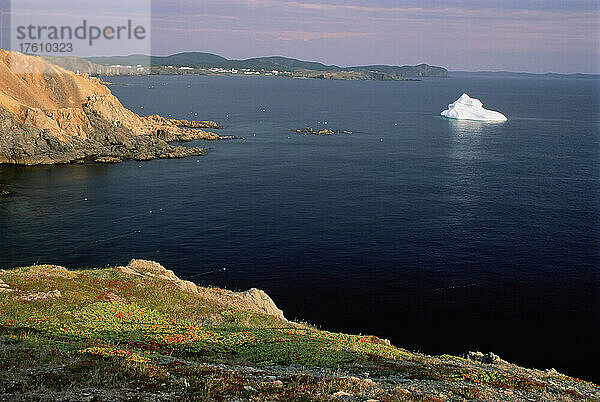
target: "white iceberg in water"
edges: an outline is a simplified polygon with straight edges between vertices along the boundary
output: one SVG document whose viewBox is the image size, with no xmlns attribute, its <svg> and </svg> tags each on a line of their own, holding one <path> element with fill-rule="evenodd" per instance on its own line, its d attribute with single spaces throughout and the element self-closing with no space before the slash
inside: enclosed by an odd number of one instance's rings
<svg viewBox="0 0 600 402">
<path fill-rule="evenodd" d="M 448 109 L 441 112 L 442 116 L 453 119 L 473 120 L 484 121 L 504 121 L 509 120 L 502 113 L 485 109 L 481 101 L 477 99 L 469 97 L 467 94 L 463 93 L 459 99 L 453 103 L 448 105 Z"/>
</svg>

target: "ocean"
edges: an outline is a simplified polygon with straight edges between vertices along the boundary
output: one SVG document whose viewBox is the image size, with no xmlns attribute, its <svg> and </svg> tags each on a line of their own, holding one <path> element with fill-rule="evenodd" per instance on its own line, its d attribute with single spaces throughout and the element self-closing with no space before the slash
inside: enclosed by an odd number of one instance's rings
<svg viewBox="0 0 600 402">
<path fill-rule="evenodd" d="M 79 164 L 51 167 L 0 167 L 0 183 L 14 193 L 0 200 L 0 269 L 48 262 L 74 268 L 124 264 L 133 258 L 156 260 L 183 277 L 200 283 L 236 289 L 261 288 L 271 296 L 289 319 L 303 320 L 329 330 L 377 335 L 405 348 L 431 354 L 463 354 L 469 351 L 493 352 L 516 364 L 543 369 L 549 368 L 599 382 L 600 334 L 600 80 L 580 79 L 462 77 L 415 82 L 361 82 L 288 79 L 272 77 L 159 76 L 106 78 L 123 104 L 137 113 L 216 121 L 225 126 L 220 134 L 242 136 L 243 140 L 189 143 L 209 147 L 208 156 L 146 162 L 128 161 L 117 165 Z M 446 120 L 438 114 L 464 92 L 508 116 L 508 123 L 490 123 Z M 339 129 L 339 136 L 302 136 L 294 130 L 305 127 Z"/>
</svg>

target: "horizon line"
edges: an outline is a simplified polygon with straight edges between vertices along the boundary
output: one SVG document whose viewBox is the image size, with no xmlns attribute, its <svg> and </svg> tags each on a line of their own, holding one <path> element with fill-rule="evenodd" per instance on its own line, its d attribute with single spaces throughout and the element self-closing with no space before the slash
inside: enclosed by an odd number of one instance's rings
<svg viewBox="0 0 600 402">
<path fill-rule="evenodd" d="M 521 71 L 515 71 L 500 69 L 471 70 L 465 69 L 451 69 L 445 66 L 441 66 L 424 62 L 413 64 L 386 64 L 379 63 L 367 64 L 345 65 L 329 64 L 325 62 L 314 60 L 305 60 L 294 57 L 279 55 L 255 56 L 248 58 L 228 58 L 219 54 L 197 50 L 192 51 L 184 51 L 168 54 L 149 54 L 137 53 L 125 55 L 95 56 L 60 56 L 50 55 L 54 57 L 78 57 L 84 59 L 94 58 L 125 57 L 137 56 L 150 57 L 167 57 L 181 54 L 192 53 L 200 53 L 209 54 L 224 58 L 229 61 L 244 61 L 259 58 L 264 58 L 279 57 L 296 60 L 304 62 L 309 62 L 318 63 L 327 66 L 344 68 L 381 65 L 382 66 L 414 66 L 424 64 L 435 67 L 440 67 L 444 68 L 450 73 L 481 73 L 500 74 L 504 73 L 517 74 L 546 75 L 577 75 L 598 76 L 600 79 L 600 71 L 591 73 L 578 71 L 572 72 L 561 72 L 549 71 L 543 72 Z M 31 54 L 35 56 L 49 56 L 47 55 L 39 55 Z"/>
<path fill-rule="evenodd" d="M 248 58 L 228 58 L 217 53 L 213 53 L 199 50 L 187 50 L 169 54 L 153 54 L 149 55 L 141 54 L 133 54 L 125 56 L 120 55 L 114 56 L 87 56 L 83 58 L 104 57 L 125 57 L 139 55 L 149 57 L 167 57 L 187 53 L 202 53 L 214 55 L 224 58 L 228 60 L 243 61 L 258 58 L 283 57 L 284 58 L 293 59 L 305 62 L 310 62 L 319 63 L 328 66 L 332 66 L 344 68 L 350 67 L 373 66 L 377 65 L 388 66 L 402 66 L 399 64 L 392 64 L 378 63 L 366 64 L 346 65 L 330 64 L 322 61 L 312 60 L 304 60 L 296 57 L 279 55 L 255 56 Z M 474 70 L 452 69 L 445 66 L 437 65 L 426 62 L 419 62 L 421 63 L 409 64 L 403 64 L 406 66 L 411 66 L 423 64 L 431 66 L 445 68 L 449 73 L 454 72 L 483 73 L 503 73 L 522 74 L 545 75 L 551 74 L 564 75 L 587 75 L 600 76 L 600 71 L 592 73 L 588 73 L 579 71 L 571 72 L 560 72 L 550 71 L 542 72 L 520 71 L 502 70 L 504 69 L 494 70 Z"/>
</svg>

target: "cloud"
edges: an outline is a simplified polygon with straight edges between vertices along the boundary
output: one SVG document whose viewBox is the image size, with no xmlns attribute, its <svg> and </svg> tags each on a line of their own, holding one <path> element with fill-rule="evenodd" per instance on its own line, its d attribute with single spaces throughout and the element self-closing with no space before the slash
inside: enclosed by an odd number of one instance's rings
<svg viewBox="0 0 600 402">
<path fill-rule="evenodd" d="M 367 38 L 373 35 L 371 33 L 357 32 L 325 32 L 303 31 L 295 31 L 291 30 L 285 31 L 276 31 L 249 29 L 218 28 L 202 26 L 191 28 L 186 28 L 174 26 L 162 27 L 157 29 L 166 32 L 177 32 L 186 34 L 193 33 L 237 34 L 246 35 L 252 34 L 258 40 L 270 40 L 293 41 L 307 41 L 321 39 L 330 39 Z"/>
<path fill-rule="evenodd" d="M 340 47 L 347 47 L 348 57 L 371 57 L 360 62 L 394 62 L 398 57 L 392 54 L 401 54 L 410 60 L 429 61 L 438 60 L 441 65 L 453 59 L 450 52 L 468 59 L 474 54 L 497 62 L 497 54 L 520 61 L 527 57 L 532 64 L 540 61 L 540 55 L 570 54 L 588 65 L 591 58 L 599 59 L 600 5 L 596 0 L 485 0 L 455 0 L 451 2 L 436 0 L 332 0 L 318 1 L 288 0 L 221 0 L 213 2 L 189 0 L 155 0 L 153 25 L 158 32 L 174 32 L 191 43 L 219 43 L 221 47 L 238 49 L 243 41 L 246 50 L 269 49 L 288 49 L 288 53 L 301 52 L 311 53 L 309 48 L 295 46 L 302 43 L 320 44 L 312 49 L 316 58 L 319 54 L 322 61 L 340 64 L 345 64 L 331 55 L 341 53 Z M 265 46 L 252 45 L 263 41 Z"/>
</svg>

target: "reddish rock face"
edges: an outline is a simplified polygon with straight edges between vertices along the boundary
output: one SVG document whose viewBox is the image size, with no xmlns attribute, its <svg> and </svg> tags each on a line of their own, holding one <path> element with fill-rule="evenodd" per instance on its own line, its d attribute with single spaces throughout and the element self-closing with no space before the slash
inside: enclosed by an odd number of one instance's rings
<svg viewBox="0 0 600 402">
<path fill-rule="evenodd" d="M 117 160 L 130 159 L 148 160 L 156 157 L 171 158 L 205 154 L 202 148 L 186 148 L 169 145 L 169 141 L 189 141 L 195 139 L 216 140 L 220 138 L 217 134 L 204 131 L 197 128 L 220 128 L 216 123 L 182 121 L 153 116 L 142 117 L 125 108 L 102 82 L 85 74 L 78 75 L 63 69 L 40 58 L 0 49 L 0 163 L 33 165 L 40 164 L 66 163 L 81 159 Z"/>
</svg>

